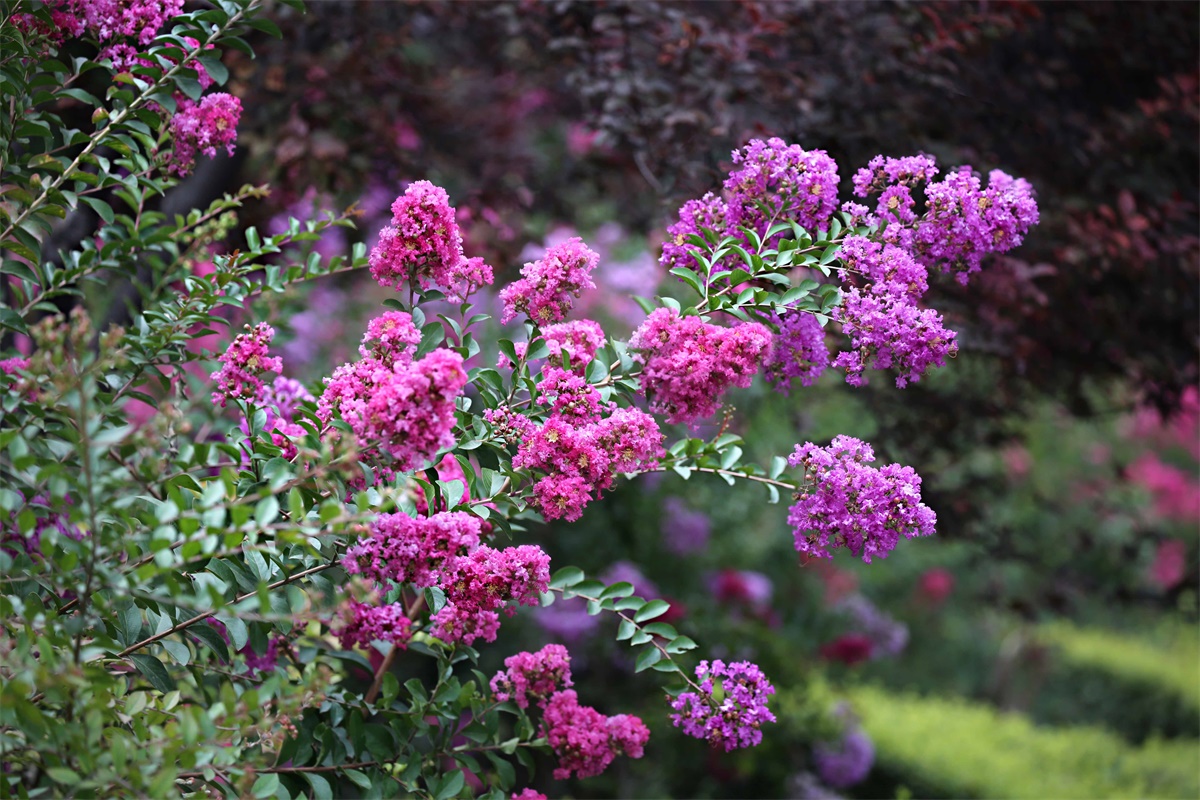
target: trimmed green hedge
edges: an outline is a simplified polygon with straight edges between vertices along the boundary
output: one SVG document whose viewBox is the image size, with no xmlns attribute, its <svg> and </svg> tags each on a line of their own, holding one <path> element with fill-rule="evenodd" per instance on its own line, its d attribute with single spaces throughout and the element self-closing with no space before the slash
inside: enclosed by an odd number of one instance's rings
<svg viewBox="0 0 1200 800">
<path fill-rule="evenodd" d="M 847 693 L 876 747 L 878 770 L 906 787 L 917 797 L 1034 798 L 1200 798 L 1200 740 L 1152 740 L 1134 747 L 1112 733 L 1093 727 L 1041 728 L 1033 724 L 1028 717 L 960 699 L 893 694 L 876 687 L 851 687 Z"/>
</svg>

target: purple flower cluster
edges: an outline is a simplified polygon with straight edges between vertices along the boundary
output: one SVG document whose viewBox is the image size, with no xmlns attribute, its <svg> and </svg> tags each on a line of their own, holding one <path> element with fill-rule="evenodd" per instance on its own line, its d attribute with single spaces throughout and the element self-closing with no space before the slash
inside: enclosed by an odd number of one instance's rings
<svg viewBox="0 0 1200 800">
<path fill-rule="evenodd" d="M 928 288 L 926 269 L 902 248 L 854 236 L 846 239 L 840 251 L 847 281 L 863 282 L 863 286 L 854 285 L 843 293 L 843 304 L 833 310 L 833 318 L 841 323 L 844 333 L 850 337 L 852 349 L 840 353 L 833 361 L 833 366 L 846 370 L 848 383 L 859 386 L 867 382 L 862 373 L 868 368 L 895 369 L 898 373 L 895 383 L 902 388 L 910 381 L 918 381 L 930 366 L 941 366 L 957 353 L 956 333 L 943 327 L 941 315 L 932 309 L 918 307 L 918 302 Z"/>
<path fill-rule="evenodd" d="M 792 381 L 797 380 L 805 387 L 812 386 L 829 365 L 830 357 L 824 330 L 815 315 L 798 311 L 791 311 L 778 318 L 778 332 L 773 336 L 771 348 L 764 362 L 764 371 L 767 378 L 777 390 L 786 393 L 790 390 Z"/>
<path fill-rule="evenodd" d="M 233 155 L 238 125 L 242 111 L 241 101 L 236 97 L 227 93 L 219 92 L 205 96 L 198 104 L 180 111 L 172 118 L 170 125 L 174 146 L 167 163 L 167 170 L 182 177 L 190 174 L 194 166 L 197 153 L 202 153 L 209 157 L 215 157 L 218 147 L 224 147 L 229 155 Z"/>
<path fill-rule="evenodd" d="M 500 297 L 505 305 L 501 320 L 504 324 L 515 318 L 518 313 L 525 313 L 534 324 L 543 325 L 562 321 L 570 310 L 573 298 L 579 297 L 585 289 L 596 288 L 591 276 L 598 263 L 598 255 L 577 237 L 573 237 L 550 248 L 542 258 L 524 265 L 521 271 L 522 278 L 501 290 Z"/>
<path fill-rule="evenodd" d="M 727 211 L 726 203 L 721 197 L 709 192 L 700 199 L 687 201 L 679 211 L 679 220 L 667 229 L 667 237 L 664 242 L 660 262 L 665 268 L 686 267 L 700 272 L 701 267 L 693 254 L 694 246 L 687 241 L 690 235 L 703 235 L 701 229 L 706 228 L 723 234 L 728 228 L 725 218 Z"/>
<path fill-rule="evenodd" d="M 874 762 L 874 749 L 870 738 L 860 730 L 855 728 L 848 731 L 839 743 L 833 745 L 822 743 L 814 747 L 813 754 L 818 773 L 823 781 L 828 785 L 839 788 L 849 787 L 862 781 L 868 774 Z"/>
<path fill-rule="evenodd" d="M 445 190 L 427 181 L 417 181 L 410 184 L 391 206 L 392 223 L 381 230 L 378 242 L 369 255 L 371 273 L 382 287 L 398 286 L 406 281 L 415 282 L 425 291 L 435 287 L 442 289 L 452 302 L 461 302 L 479 287 L 493 283 L 492 269 L 479 258 L 466 258 L 463 252 L 462 238 L 454 209 Z"/>
<path fill-rule="evenodd" d="M 630 344 L 635 359 L 645 365 L 641 374 L 641 387 L 649 400 L 652 412 L 666 414 L 669 423 L 692 423 L 712 416 L 719 408 L 722 396 L 730 386 L 749 387 L 771 345 L 771 332 L 759 323 L 745 323 L 729 328 L 708 323 L 695 316 L 681 317 L 677 310 L 658 307 L 633 334 Z"/>
<path fill-rule="evenodd" d="M 811 231 L 827 228 L 830 217 L 837 208 L 838 170 L 836 162 L 823 150 L 806 151 L 795 143 L 790 145 L 779 138 L 773 137 L 765 141 L 756 139 L 749 141 L 744 148 L 733 152 L 732 158 L 737 167 L 725 181 L 724 188 L 728 196 L 726 222 L 730 230 L 743 225 L 760 231 L 772 218 L 776 221 L 795 220 L 803 227 Z M 759 205 L 765 205 L 771 217 L 766 217 Z"/>
<path fill-rule="evenodd" d="M 60 535 L 79 542 L 86 537 L 86 532 L 70 522 L 69 513 L 62 511 L 52 513 L 47 516 L 41 515 L 42 510 L 50 507 L 50 498 L 44 494 L 37 495 L 29 502 L 25 504 L 24 494 L 18 491 L 24 505 L 10 513 L 6 522 L 0 523 L 0 551 L 14 555 L 22 551 L 31 556 L 40 556 L 41 539 L 43 532 L 52 528 Z M 34 525 L 29 531 L 22 533 L 18 521 L 20 511 L 26 508 L 32 510 L 36 514 Z M 63 497 L 63 504 L 67 506 L 73 505 L 70 497 Z"/>
<path fill-rule="evenodd" d="M 799 445 L 788 459 L 788 465 L 804 469 L 803 492 L 789 510 L 788 522 L 793 527 L 796 550 L 811 557 L 832 558 L 831 550 L 844 547 L 868 564 L 875 557 L 884 558 L 895 546 L 901 536 L 908 538 L 933 535 L 936 518 L 934 512 L 921 502 L 921 479 L 912 468 L 893 464 L 878 468 L 869 465 L 876 459 L 869 444 L 848 436 L 837 436 L 826 449 L 810 443 Z"/>
<path fill-rule="evenodd" d="M 550 350 L 550 359 L 569 359 L 571 370 L 582 371 L 583 367 L 594 359 L 596 352 L 606 344 L 606 337 L 599 323 L 591 320 L 577 320 L 545 326 L 541 332 Z"/>
<path fill-rule="evenodd" d="M 874 215 L 856 204 L 846 210 L 870 224 L 887 223 L 883 238 L 910 251 L 925 265 L 956 273 L 959 281 L 965 285 L 970 274 L 979 271 L 982 258 L 991 253 L 1002 253 L 1019 245 L 1029 229 L 1039 221 L 1039 212 L 1032 188 L 1027 182 L 997 170 L 989 173 L 987 189 L 968 166 L 946 173 L 941 181 L 933 182 L 939 171 L 932 157 L 920 155 L 897 159 L 878 156 L 856 174 L 853 182 L 856 196 L 865 197 L 878 193 Z M 925 183 L 925 212 L 918 216 L 912 190 Z"/>
<path fill-rule="evenodd" d="M 349 547 L 342 562 L 348 574 L 360 574 L 377 582 L 415 583 L 422 586 L 435 585 L 439 568 L 448 558 L 468 552 L 481 544 L 482 522 L 478 517 L 462 512 L 441 512 L 425 518 L 416 518 L 400 513 L 379 514 L 372 524 L 370 537 Z"/>
<path fill-rule="evenodd" d="M 624 714 L 608 717 L 591 707 L 580 705 L 575 690 L 563 690 L 555 693 L 546 705 L 543 717 L 542 731 L 558 760 L 558 765 L 553 773 L 554 779 L 565 780 L 573 773 L 581 779 L 601 774 L 618 755 L 624 754 L 634 758 L 642 757 L 650 731 L 638 717 Z"/>
<path fill-rule="evenodd" d="M 56 43 L 62 42 L 65 38 L 82 36 L 86 32 L 102 43 L 128 37 L 144 46 L 152 42 L 158 30 L 170 19 L 182 12 L 183 0 L 49 0 L 45 4 L 50 10 L 56 29 L 46 31 L 40 29 L 32 15 L 20 14 L 14 16 L 14 21 L 25 30 L 38 29 Z"/>
<path fill-rule="evenodd" d="M 759 744 L 762 739 L 761 724 L 777 720 L 767 707 L 768 699 L 775 691 L 757 665 L 746 661 L 727 664 L 719 660 L 701 662 L 694 671 L 701 693 L 686 691 L 671 701 L 673 724 L 691 736 L 706 740 L 715 747 L 720 745 L 727 751 Z"/>
<path fill-rule="evenodd" d="M 403 649 L 406 648 L 412 633 L 412 622 L 404 613 L 403 606 L 399 603 L 375 606 L 351 600 L 345 610 L 347 619 L 345 625 L 338 634 L 342 647 L 348 649 L 356 645 L 367 648 L 373 641 L 389 642 Z"/>
</svg>

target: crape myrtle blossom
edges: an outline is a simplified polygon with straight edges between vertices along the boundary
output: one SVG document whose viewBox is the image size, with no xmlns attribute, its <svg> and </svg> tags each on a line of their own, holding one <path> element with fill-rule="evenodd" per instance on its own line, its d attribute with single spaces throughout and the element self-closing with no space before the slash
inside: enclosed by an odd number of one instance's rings
<svg viewBox="0 0 1200 800">
<path fill-rule="evenodd" d="M 405 282 L 415 282 L 423 290 L 442 289 L 451 302 L 461 302 L 477 289 L 493 282 L 493 269 L 480 258 L 466 258 L 463 252 L 463 240 L 456 218 L 456 213 L 445 190 L 427 181 L 417 181 L 410 184 L 391 206 L 392 222 L 380 231 L 378 242 L 369 255 L 371 275 L 384 287 L 398 287 Z"/>
<path fill-rule="evenodd" d="M 751 227 L 762 233 L 768 222 L 793 219 L 810 232 L 827 228 L 829 219 L 837 207 L 838 172 L 836 162 L 823 150 L 806 151 L 798 145 L 788 144 L 775 136 L 765 141 L 757 139 L 750 140 L 744 148 L 733 151 L 732 158 L 737 166 L 725 181 L 724 188 L 728 196 L 726 218 L 727 227 L 732 230 L 739 226 Z M 764 204 L 770 217 L 765 217 L 758 204 Z"/>
<path fill-rule="evenodd" d="M 371 525 L 371 535 L 348 548 L 342 562 L 348 574 L 360 574 L 376 582 L 416 583 L 421 586 L 435 585 L 441 565 L 449 558 L 468 552 L 480 545 L 483 522 L 478 517 L 462 512 L 441 512 L 428 517 L 416 518 L 400 513 L 379 514 Z"/>
<path fill-rule="evenodd" d="M 275 334 L 274 329 L 263 321 L 252 327 L 245 326 L 246 333 L 239 334 L 218 360 L 223 366 L 210 376 L 217 384 L 217 389 L 211 394 L 214 405 L 225 407 L 229 400 L 246 400 L 258 398 L 265 387 L 259 375 L 265 372 L 282 372 L 282 360 L 278 357 L 269 355 L 269 346 Z"/>
<path fill-rule="evenodd" d="M 548 589 L 550 558 L 536 545 L 524 545 L 497 550 L 484 544 L 467 555 L 449 558 L 442 567 L 439 582 L 447 598 L 446 606 L 431 617 L 431 633 L 449 642 L 461 642 L 468 645 L 478 638 L 494 642 L 499 625 L 498 611 L 503 608 L 509 615 L 516 612 L 508 603 L 529 606 L 540 605 L 540 595 Z"/>
<path fill-rule="evenodd" d="M 531 788 L 526 788 L 518 793 L 512 793 L 510 800 L 548 800 L 546 795 L 542 794 Z"/>
<path fill-rule="evenodd" d="M 718 410 L 723 393 L 732 386 L 749 387 L 771 345 L 771 332 L 759 323 L 745 323 L 729 328 L 707 323 L 697 316 L 682 317 L 674 308 L 657 308 L 633 334 L 630 344 L 634 359 L 644 365 L 640 378 L 643 391 L 649 399 L 651 412 L 665 414 L 669 423 L 693 423 L 711 416 Z"/>
<path fill-rule="evenodd" d="M 660 262 L 665 268 L 685 267 L 700 272 L 702 269 L 693 252 L 696 247 L 687 240 L 692 235 L 703 236 L 702 229 L 708 228 L 723 236 L 727 228 L 725 220 L 727 206 L 722 198 L 710 192 L 699 199 L 687 201 L 679 211 L 679 220 L 667 229 L 667 237 L 663 244 Z"/>
<path fill-rule="evenodd" d="M 102 43 L 127 38 L 144 46 L 150 44 L 158 31 L 171 18 L 181 13 L 184 0 L 48 0 L 44 3 L 50 11 L 55 28 L 44 32 L 56 45 L 68 38 L 81 37 L 86 33 Z M 14 15 L 14 20 L 24 31 L 39 28 L 31 14 Z"/>
<path fill-rule="evenodd" d="M 179 111 L 172 119 L 170 125 L 173 141 L 173 150 L 167 160 L 167 170 L 183 178 L 193 170 L 197 153 L 202 153 L 210 158 L 215 157 L 218 147 L 224 147 L 229 155 L 233 155 L 237 132 L 237 127 L 242 111 L 241 101 L 236 97 L 227 93 L 220 92 L 205 96 L 195 106 Z"/>
<path fill-rule="evenodd" d="M 391 455 L 396 469 L 406 471 L 417 468 L 439 450 L 453 445 L 455 400 L 468 382 L 461 355 L 449 349 L 437 349 L 415 362 L 411 351 L 419 340 L 408 315 L 401 312 L 389 312 L 370 322 L 360 352 L 368 353 L 361 360 L 341 365 L 325 381 L 326 387 L 318 402 L 318 415 L 326 424 L 337 414 L 349 424 L 355 435 L 369 448 L 377 447 Z"/>
<path fill-rule="evenodd" d="M 412 621 L 405 615 L 403 606 L 399 603 L 376 606 L 351 600 L 344 612 L 347 618 L 344 626 L 337 634 L 342 647 L 348 649 L 356 645 L 366 648 L 374 641 L 387 642 L 404 649 L 412 636 Z"/>
<path fill-rule="evenodd" d="M 543 708 L 553 692 L 572 687 L 569 652 L 562 644 L 549 644 L 534 653 L 524 651 L 505 659 L 505 669 L 497 673 L 489 683 L 497 702 L 512 701 L 521 709 L 528 708 L 531 699 Z"/>
<path fill-rule="evenodd" d="M 764 362 L 764 371 L 768 381 L 780 392 L 787 393 L 790 389 L 793 380 L 798 380 L 802 386 L 811 387 L 830 364 L 830 357 L 824 330 L 815 315 L 798 311 L 791 311 L 777 317 L 778 332 L 774 334 L 770 350 Z"/>
<path fill-rule="evenodd" d="M 553 773 L 554 779 L 565 780 L 573 774 L 580 778 L 592 777 L 601 774 L 616 757 L 622 754 L 641 759 L 650 731 L 638 717 L 624 714 L 609 717 L 588 706 L 580 705 L 575 690 L 557 691 L 545 706 L 542 723 L 542 732 L 558 760 L 558 765 Z"/>
<path fill-rule="evenodd" d="M 526 314 L 531 321 L 539 325 L 561 322 L 569 311 L 574 298 L 579 297 L 585 289 L 595 289 L 591 275 L 598 263 L 598 255 L 584 244 L 580 238 L 572 237 L 550 248 L 542 258 L 524 265 L 521 271 L 522 277 L 501 290 L 500 297 L 505 304 L 500 323 L 508 323 L 520 313 Z"/>
<path fill-rule="evenodd" d="M 761 724 L 777 720 L 768 707 L 768 698 L 776 692 L 757 665 L 747 661 L 728 663 L 715 661 L 701 661 L 695 671 L 699 691 L 685 691 L 671 701 L 673 723 L 688 735 L 706 740 L 715 747 L 722 747 L 727 751 L 759 744 L 762 739 Z M 721 700 L 713 695 L 720 687 Z"/>
<path fill-rule="evenodd" d="M 606 337 L 599 323 L 585 319 L 565 322 L 546 326 L 541 329 L 541 334 L 550 351 L 550 360 L 562 359 L 569 361 L 571 370 L 580 371 L 594 358 L 597 351 L 606 345 Z"/>
<path fill-rule="evenodd" d="M 826 449 L 810 443 L 799 445 L 788 459 L 788 465 L 804 469 L 804 478 L 794 505 L 790 506 L 788 520 L 794 532 L 796 550 L 811 557 L 832 558 L 832 550 L 843 547 L 869 564 L 874 557 L 884 558 L 895 546 L 901 536 L 908 538 L 933 535 L 936 518 L 934 512 L 920 501 L 921 479 L 912 468 L 893 464 L 878 468 L 870 465 L 875 459 L 872 448 L 861 440 L 838 435 Z"/>
</svg>

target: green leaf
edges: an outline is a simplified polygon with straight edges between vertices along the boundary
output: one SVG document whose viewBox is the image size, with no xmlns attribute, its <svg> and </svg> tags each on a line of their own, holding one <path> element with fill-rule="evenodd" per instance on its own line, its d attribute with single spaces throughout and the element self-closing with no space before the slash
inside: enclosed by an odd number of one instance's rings
<svg viewBox="0 0 1200 800">
<path fill-rule="evenodd" d="M 165 667 L 157 657 L 147 654 L 133 654 L 129 656 L 138 669 L 147 679 L 154 688 L 163 693 L 172 692 L 175 688 L 175 683 Z"/>
<path fill-rule="evenodd" d="M 659 599 L 655 599 L 648 602 L 635 616 L 635 621 L 639 623 L 654 619 L 666 613 L 670 608 L 670 604 L 663 600 Z"/>
<path fill-rule="evenodd" d="M 639 655 L 636 661 L 635 672 L 640 672 L 651 667 L 657 663 L 662 659 L 662 653 L 657 647 L 652 647 L 643 650 Z"/>
<path fill-rule="evenodd" d="M 74 785 L 80 783 L 81 779 L 79 775 L 71 769 L 64 767 L 51 767 L 46 769 L 46 773 L 50 776 L 51 779 L 58 783 Z"/>
<path fill-rule="evenodd" d="M 280 779 L 277 773 L 265 773 L 260 775 L 253 785 L 251 792 L 253 797 L 261 800 L 275 794 L 280 785 Z"/>
<path fill-rule="evenodd" d="M 258 502 L 255 511 L 255 518 L 256 522 L 260 527 L 264 528 L 268 526 L 278 517 L 280 509 L 280 503 L 276 497 L 273 495 L 265 498 Z"/>
<path fill-rule="evenodd" d="M 631 638 L 637 630 L 636 624 L 632 621 L 624 618 L 619 625 L 616 637 L 616 641 L 623 641 Z"/>
<path fill-rule="evenodd" d="M 673 626 L 668 623 L 662 622 L 653 622 L 644 626 L 642 629 L 648 633 L 663 637 L 668 639 L 672 639 L 679 635 Z"/>
<path fill-rule="evenodd" d="M 618 582 L 607 587 L 601 594 L 599 598 L 601 600 L 626 597 L 633 594 L 634 590 L 634 586 L 630 583 L 626 582 Z"/>
<path fill-rule="evenodd" d="M 584 580 L 585 576 L 582 570 L 572 566 L 568 566 L 560 569 L 555 573 L 550 582 L 549 587 L 553 589 L 560 589 L 573 586 Z"/>
<path fill-rule="evenodd" d="M 308 772 L 303 774 L 312 789 L 312 800 L 333 800 L 334 796 L 330 784 L 324 777 L 319 774 Z"/>
<path fill-rule="evenodd" d="M 456 795 L 461 791 L 465 784 L 465 774 L 461 769 L 451 774 L 436 795 L 436 800 L 448 800 Z"/>
</svg>

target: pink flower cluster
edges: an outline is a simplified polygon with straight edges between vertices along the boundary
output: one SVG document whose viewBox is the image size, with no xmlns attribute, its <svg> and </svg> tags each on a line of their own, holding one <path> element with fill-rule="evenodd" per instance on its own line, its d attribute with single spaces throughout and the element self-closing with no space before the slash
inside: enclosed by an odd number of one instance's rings
<svg viewBox="0 0 1200 800">
<path fill-rule="evenodd" d="M 725 219 L 727 208 L 725 201 L 719 196 L 709 192 L 701 198 L 687 201 L 680 209 L 678 221 L 668 227 L 660 262 L 666 268 L 683 267 L 703 272 L 701 266 L 693 254 L 695 246 L 688 242 L 688 237 L 692 235 L 703 236 L 702 229 L 710 229 L 723 236 L 727 230 Z"/>
<path fill-rule="evenodd" d="M 48 35 L 53 43 L 61 43 L 64 39 L 81 36 L 86 32 L 101 43 L 126 36 L 143 45 L 151 44 L 158 30 L 170 19 L 182 12 L 183 0 L 48 0 L 47 4 L 55 29 L 44 31 L 31 14 L 16 15 L 15 20 L 24 30 L 37 30 Z"/>
<path fill-rule="evenodd" d="M 391 206 L 392 223 L 381 230 L 378 243 L 369 256 L 370 269 L 376 280 L 384 287 L 398 286 L 405 282 L 415 282 L 424 290 L 440 287 L 452 302 L 461 302 L 476 289 L 493 282 L 492 268 L 480 258 L 466 258 L 463 252 L 462 237 L 447 191 L 427 181 L 417 181 L 410 184 Z"/>
<path fill-rule="evenodd" d="M 505 659 L 505 670 L 499 672 L 491 679 L 490 686 L 497 702 L 512 701 L 520 708 L 527 709 L 531 699 L 543 708 L 551 695 L 560 690 L 572 686 L 569 652 L 562 644 L 548 644 L 536 653 L 524 651 Z"/>
<path fill-rule="evenodd" d="M 414 583 L 424 587 L 435 585 L 440 569 L 447 559 L 464 554 L 478 547 L 481 541 L 482 519 L 463 512 L 441 512 L 425 518 L 414 518 L 401 513 L 387 513 L 378 515 L 372 524 L 370 537 L 349 547 L 343 559 L 343 564 L 348 574 L 360 574 L 376 582 Z"/>
<path fill-rule="evenodd" d="M 855 236 L 846 239 L 839 255 L 847 270 L 845 279 L 866 281 L 865 287 L 853 286 L 844 292 L 842 305 L 834 309 L 833 318 L 842 324 L 843 332 L 850 337 L 852 348 L 838 355 L 832 365 L 846 370 L 848 383 L 858 386 L 867 382 L 862 373 L 868 368 L 883 369 L 893 368 L 898 372 L 896 383 L 901 389 L 910 381 L 917 381 L 932 366 L 941 366 L 957 353 L 956 333 L 945 328 L 940 314 L 933 310 L 919 307 L 918 302 L 928 288 L 926 270 L 906 250 L 893 245 L 873 242 L 863 237 Z"/>
<path fill-rule="evenodd" d="M 861 197 L 879 193 L 874 214 L 853 203 L 845 208 L 868 224 L 887 223 L 883 238 L 910 251 L 925 265 L 956 273 L 959 281 L 965 285 L 970 274 L 979 271 L 982 260 L 988 254 L 1005 252 L 1019 245 L 1030 228 L 1039 221 L 1039 212 L 1032 188 L 1025 180 L 1013 178 L 998 169 L 989 173 L 987 189 L 969 167 L 962 167 L 946 174 L 941 181 L 933 182 L 938 170 L 933 157 L 922 155 L 897 159 L 877 156 L 855 175 L 854 182 L 855 194 Z M 919 183 L 925 183 L 925 210 L 918 216 L 912 191 Z"/>
<path fill-rule="evenodd" d="M 902 535 L 907 538 L 933 535 L 936 521 L 935 513 L 920 501 L 921 479 L 912 468 L 893 464 L 878 468 L 869 465 L 875 458 L 872 448 L 861 440 L 838 435 L 826 449 L 810 443 L 799 445 L 788 459 L 788 465 L 804 469 L 803 492 L 789 510 L 788 522 L 793 527 L 796 550 L 809 556 L 832 558 L 831 550 L 843 546 L 869 564 L 873 557 L 885 558 Z"/>
<path fill-rule="evenodd" d="M 378 447 L 391 455 L 400 471 L 414 470 L 440 450 L 454 444 L 452 429 L 455 422 L 455 400 L 468 382 L 462 357 L 452 350 L 438 349 L 416 361 L 408 348 L 417 342 L 408 314 L 390 312 L 369 323 L 363 347 L 367 354 L 361 360 L 339 366 L 326 381 L 326 388 L 318 402 L 318 415 L 327 423 L 336 413 L 348 423 L 356 436 L 371 448 Z"/>
<path fill-rule="evenodd" d="M 730 328 L 713 325 L 696 316 L 682 317 L 673 308 L 658 308 L 634 333 L 629 344 L 635 359 L 645 366 L 641 374 L 642 390 L 650 400 L 651 411 L 667 415 L 669 423 L 691 423 L 712 416 L 719 408 L 722 394 L 732 386 L 749 387 L 771 345 L 771 333 L 765 326 L 757 323 L 746 323 Z"/>
<path fill-rule="evenodd" d="M 224 147 L 229 155 L 233 154 L 242 107 L 239 99 L 227 93 L 219 92 L 205 96 L 197 105 L 179 111 L 172 119 L 170 125 L 175 146 L 167 162 L 167 170 L 182 177 L 191 173 L 198 152 L 214 158 L 218 147 Z"/>
<path fill-rule="evenodd" d="M 814 315 L 798 311 L 791 311 L 778 318 L 778 332 L 773 336 L 771 348 L 764 362 L 764 371 L 767 379 L 777 390 L 786 393 L 790 390 L 792 381 L 797 380 L 805 387 L 812 386 L 829 365 L 830 358 L 823 327 Z"/>
<path fill-rule="evenodd" d="M 836 209 L 839 179 L 837 163 L 823 150 L 806 151 L 795 143 L 790 145 L 774 136 L 765 141 L 756 139 L 749 141 L 744 148 L 733 152 L 732 159 L 739 167 L 731 172 L 724 185 L 728 198 L 725 218 L 728 229 L 732 231 L 738 226 L 752 227 L 762 234 L 769 221 L 795 220 L 809 232 L 827 228 L 830 217 Z M 764 216 L 759 204 L 765 204 L 771 217 Z"/>
<path fill-rule="evenodd" d="M 421 589 L 439 586 L 445 595 L 447 604 L 431 617 L 431 633 L 449 641 L 469 643 L 480 637 L 493 642 L 500 624 L 497 611 L 514 601 L 523 605 L 536 605 L 549 583 L 549 557 L 537 546 L 525 545 L 499 550 L 480 543 L 483 521 L 465 512 L 440 512 L 424 518 L 413 518 L 400 513 L 378 515 L 369 537 L 348 548 L 342 563 L 348 573 L 361 575 L 375 583 L 412 584 Z"/>
<path fill-rule="evenodd" d="M 500 321 L 505 324 L 515 318 L 518 313 L 523 313 L 538 326 L 563 321 L 572 306 L 572 299 L 580 296 L 584 290 L 596 288 L 591 276 L 598 263 L 598 255 L 577 237 L 573 237 L 550 248 L 542 258 L 524 265 L 521 271 L 522 278 L 504 288 L 499 295 L 506 305 Z"/>
<path fill-rule="evenodd" d="M 720 660 L 701 661 L 694 672 L 701 692 L 685 691 L 671 701 L 673 723 L 688 735 L 706 740 L 714 747 L 722 747 L 727 751 L 759 744 L 762 739 L 761 724 L 777 720 L 768 707 L 768 699 L 775 691 L 758 666 L 748 661 L 726 663 Z M 713 696 L 719 685 L 722 696 L 719 700 Z"/>
<path fill-rule="evenodd" d="M 606 337 L 599 323 L 591 320 L 575 320 L 542 327 L 541 333 L 549 348 L 551 360 L 560 359 L 569 360 L 571 370 L 581 371 L 584 366 L 594 359 L 596 352 L 606 345 Z"/>
<path fill-rule="evenodd" d="M 512 794 L 510 800 L 548 800 L 546 796 L 531 788 L 524 788 L 521 792 Z"/>
<path fill-rule="evenodd" d="M 571 689 L 554 693 L 544 710 L 542 731 L 558 760 L 558 765 L 553 774 L 555 779 L 564 780 L 574 774 L 581 779 L 601 774 L 616 757 L 622 754 L 641 759 L 650 731 L 638 717 L 624 714 L 609 717 L 588 706 L 579 705 L 576 693 Z"/>
<path fill-rule="evenodd" d="M 351 600 L 346 610 L 347 622 L 338 634 L 342 647 L 348 649 L 356 645 L 367 648 L 373 641 L 389 642 L 401 648 L 406 648 L 412 634 L 412 622 L 404 613 L 403 607 L 399 602 L 382 606 L 374 606 Z"/>
<path fill-rule="evenodd" d="M 273 445 L 280 448 L 285 459 L 290 460 L 297 456 L 298 449 L 291 439 L 305 436 L 307 432 L 303 427 L 293 421 L 294 415 L 300 403 L 310 401 L 314 399 L 300 382 L 280 375 L 274 381 L 272 385 L 264 385 L 259 392 L 256 404 L 267 412 L 263 430 L 269 434 Z M 250 432 L 248 419 L 244 416 L 240 423 L 241 432 L 248 436 Z M 251 460 L 251 453 L 242 451 L 242 468 L 248 468 Z"/>
<path fill-rule="evenodd" d="M 521 440 L 512 465 L 546 473 L 534 486 L 535 502 L 546 520 L 564 518 L 570 522 L 579 519 L 586 504 L 612 485 L 615 474 L 653 468 L 662 453 L 663 436 L 652 416 L 634 408 L 618 408 L 603 420 L 582 422 L 561 416 L 553 416 Z"/>
<path fill-rule="evenodd" d="M 239 334 L 226 350 L 218 359 L 223 366 L 211 375 L 211 379 L 217 382 L 217 390 L 212 393 L 213 404 L 225 407 L 228 400 L 251 399 L 258 398 L 265 387 L 259 376 L 265 372 L 282 372 L 282 359 L 269 355 L 269 345 L 275 334 L 274 328 L 262 321 L 253 327 L 246 326 L 247 333 Z"/>
</svg>

